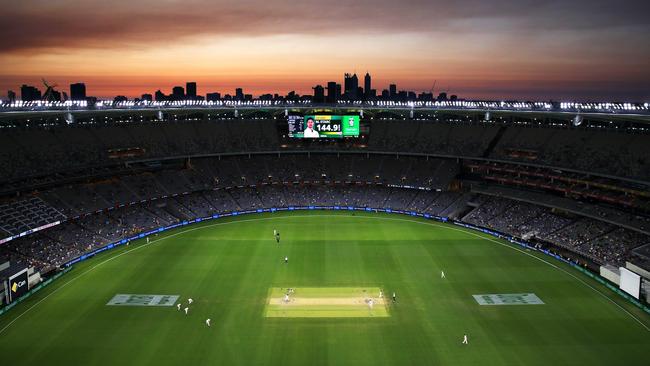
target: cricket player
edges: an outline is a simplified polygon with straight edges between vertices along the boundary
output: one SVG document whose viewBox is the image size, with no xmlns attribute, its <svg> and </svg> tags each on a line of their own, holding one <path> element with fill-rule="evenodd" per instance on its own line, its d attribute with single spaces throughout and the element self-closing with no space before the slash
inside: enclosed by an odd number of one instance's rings
<svg viewBox="0 0 650 366">
<path fill-rule="evenodd" d="M 396 294 L 394 291 L 392 295 L 393 302 L 396 302 Z"/>
<path fill-rule="evenodd" d="M 207 321 L 205 322 L 208 327 L 209 327 L 211 326 L 210 321 L 211 323 L 211 319 L 209 318 L 205 320 Z"/>
<path fill-rule="evenodd" d="M 188 315 L 189 307 L 185 307 L 184 310 L 186 315 Z"/>
<path fill-rule="evenodd" d="M 446 277 L 444 271 L 441 271 L 441 279 L 447 278 Z"/>
<path fill-rule="evenodd" d="M 383 292 L 381 289 L 379 292 L 379 298 L 383 298 Z"/>
<path fill-rule="evenodd" d="M 149 244 L 150 240 L 150 238 L 148 237 L 146 237 L 146 243 Z"/>
<path fill-rule="evenodd" d="M 463 337 L 462 345 L 463 344 L 468 344 L 468 336 L 465 334 Z"/>
<path fill-rule="evenodd" d="M 289 295 L 287 294 L 285 294 L 284 301 L 286 303 L 290 302 L 289 301 Z"/>
<path fill-rule="evenodd" d="M 273 230 L 274 234 L 274 237 L 277 236 L 277 230 L 275 229 Z"/>
<path fill-rule="evenodd" d="M 178 303 L 177 306 L 177 310 L 180 311 L 181 309 L 181 303 Z"/>
<path fill-rule="evenodd" d="M 372 310 L 373 308 L 374 303 L 372 299 L 369 299 L 368 302 L 369 309 Z"/>
<path fill-rule="evenodd" d="M 288 258 L 289 257 L 285 256 L 284 261 L 286 263 L 288 263 Z"/>
<path fill-rule="evenodd" d="M 189 298 L 188 301 L 188 305 L 193 303 L 193 299 L 191 298 Z"/>
</svg>

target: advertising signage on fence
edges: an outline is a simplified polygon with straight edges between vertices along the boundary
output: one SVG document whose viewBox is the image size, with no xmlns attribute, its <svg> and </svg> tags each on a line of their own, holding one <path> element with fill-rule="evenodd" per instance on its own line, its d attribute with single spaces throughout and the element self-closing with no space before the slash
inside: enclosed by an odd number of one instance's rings
<svg viewBox="0 0 650 366">
<path fill-rule="evenodd" d="M 7 282 L 8 286 L 9 302 L 11 302 L 16 299 L 27 293 L 28 289 L 28 269 L 26 268 L 10 276 Z"/>
</svg>

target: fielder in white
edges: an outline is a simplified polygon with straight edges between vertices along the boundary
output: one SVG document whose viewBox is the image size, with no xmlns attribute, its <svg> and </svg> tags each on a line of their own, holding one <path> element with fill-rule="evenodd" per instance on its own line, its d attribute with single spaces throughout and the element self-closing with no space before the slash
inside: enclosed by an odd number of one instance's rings
<svg viewBox="0 0 650 366">
<path fill-rule="evenodd" d="M 181 305 L 182 304 L 178 303 L 177 306 L 178 311 L 182 310 L 181 309 Z"/>
<path fill-rule="evenodd" d="M 462 345 L 463 344 L 468 344 L 468 336 L 465 334 L 463 337 Z"/>
<path fill-rule="evenodd" d="M 441 271 L 441 279 L 447 278 L 446 277 L 444 271 Z"/>
<path fill-rule="evenodd" d="M 211 325 L 210 323 L 211 321 L 209 317 L 207 320 L 206 318 L 206 322 L 205 322 L 208 327 L 212 326 Z"/>
<path fill-rule="evenodd" d="M 192 304 L 193 301 L 192 298 L 189 298 L 188 300 L 188 304 Z"/>
<path fill-rule="evenodd" d="M 285 294 L 284 301 L 285 303 L 289 303 L 289 295 L 287 294 Z"/>
<path fill-rule="evenodd" d="M 373 308 L 374 303 L 372 299 L 369 299 L 368 302 L 369 309 L 372 310 Z"/>
<path fill-rule="evenodd" d="M 189 307 L 185 307 L 184 310 L 186 315 L 188 315 Z"/>
</svg>

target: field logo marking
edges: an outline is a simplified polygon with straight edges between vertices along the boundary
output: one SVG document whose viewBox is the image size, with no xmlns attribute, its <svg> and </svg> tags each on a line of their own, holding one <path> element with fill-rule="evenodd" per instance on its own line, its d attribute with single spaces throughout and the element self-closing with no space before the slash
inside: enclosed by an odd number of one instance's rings
<svg viewBox="0 0 650 366">
<path fill-rule="evenodd" d="M 533 293 L 517 293 L 513 294 L 490 294 L 472 295 L 479 305 L 543 305 L 544 303 L 540 298 Z"/>
<path fill-rule="evenodd" d="M 105 305 L 110 306 L 173 306 L 179 298 L 179 295 L 157 295 L 135 294 L 117 294 Z"/>
</svg>

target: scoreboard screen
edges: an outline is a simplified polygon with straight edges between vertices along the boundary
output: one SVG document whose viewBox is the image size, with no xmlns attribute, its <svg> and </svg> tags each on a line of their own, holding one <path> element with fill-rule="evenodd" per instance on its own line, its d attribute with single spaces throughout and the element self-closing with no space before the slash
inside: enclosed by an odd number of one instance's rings
<svg viewBox="0 0 650 366">
<path fill-rule="evenodd" d="M 358 137 L 360 129 L 359 115 L 308 115 L 304 116 L 292 115 L 288 115 L 288 125 L 289 137 L 296 138 L 333 138 Z"/>
</svg>

